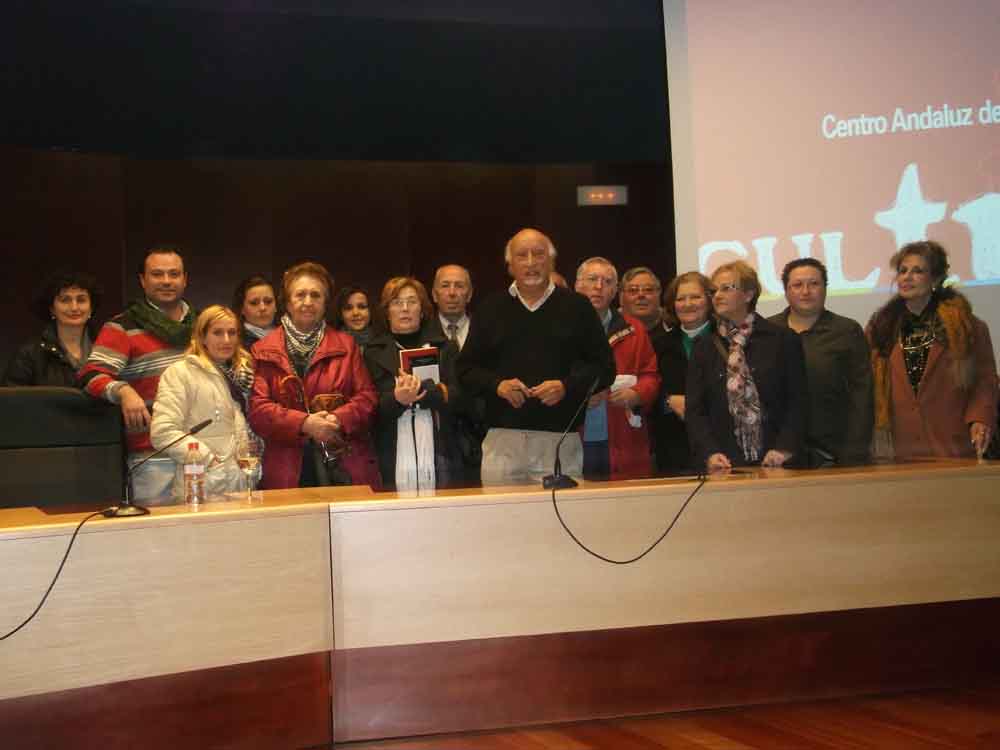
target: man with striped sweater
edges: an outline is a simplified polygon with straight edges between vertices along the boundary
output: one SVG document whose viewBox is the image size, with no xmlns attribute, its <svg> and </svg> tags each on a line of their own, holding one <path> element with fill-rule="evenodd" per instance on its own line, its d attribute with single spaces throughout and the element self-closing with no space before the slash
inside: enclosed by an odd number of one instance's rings
<svg viewBox="0 0 1000 750">
<path fill-rule="evenodd" d="M 169 247 L 155 247 L 146 252 L 138 276 L 144 296 L 128 305 L 125 311 L 105 323 L 97 337 L 90 356 L 78 374 L 81 387 L 93 397 L 105 399 L 120 406 L 125 426 L 129 468 L 152 452 L 149 433 L 152 406 L 156 396 L 160 376 L 166 368 L 181 358 L 190 340 L 194 314 L 183 298 L 187 280 L 182 257 L 176 249 Z M 133 478 L 134 498 L 148 502 L 169 500 L 175 466 L 170 458 L 158 458 L 148 462 Z"/>
</svg>

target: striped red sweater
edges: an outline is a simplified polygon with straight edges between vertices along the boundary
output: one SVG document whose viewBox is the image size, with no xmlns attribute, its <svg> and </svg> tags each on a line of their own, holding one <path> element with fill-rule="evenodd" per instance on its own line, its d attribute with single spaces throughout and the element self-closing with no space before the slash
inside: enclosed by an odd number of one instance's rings
<svg viewBox="0 0 1000 750">
<path fill-rule="evenodd" d="M 151 415 L 160 377 L 164 370 L 183 356 L 184 347 L 173 347 L 143 328 L 125 312 L 106 322 L 98 334 L 89 358 L 78 374 L 80 386 L 93 397 L 119 403 L 119 399 L 109 393 L 109 386 L 119 382 L 127 383 L 142 397 Z M 141 431 L 128 431 L 127 443 L 129 453 L 150 452 L 152 448 L 148 428 Z"/>
</svg>

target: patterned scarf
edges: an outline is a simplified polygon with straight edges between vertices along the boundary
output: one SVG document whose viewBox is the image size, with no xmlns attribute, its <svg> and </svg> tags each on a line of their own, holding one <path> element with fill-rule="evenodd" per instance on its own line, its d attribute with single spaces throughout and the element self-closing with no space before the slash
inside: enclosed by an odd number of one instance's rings
<svg viewBox="0 0 1000 750">
<path fill-rule="evenodd" d="M 281 317 L 281 325 L 284 331 L 285 344 L 293 364 L 300 377 L 303 377 L 316 350 L 325 335 L 326 324 L 325 320 L 310 332 L 303 332 L 296 328 L 287 313 Z"/>
<path fill-rule="evenodd" d="M 248 397 L 253 383 L 254 375 L 252 360 L 248 359 L 236 368 L 231 361 L 216 365 L 225 377 L 231 394 L 236 402 L 240 404 L 242 410 L 246 415 Z"/>
<path fill-rule="evenodd" d="M 717 332 L 729 343 L 726 388 L 730 414 L 733 420 L 735 437 L 745 459 L 751 463 L 760 461 L 762 449 L 761 406 L 759 394 L 746 360 L 745 349 L 747 342 L 753 331 L 754 313 L 750 313 L 741 323 L 735 324 L 725 319 L 720 319 Z"/>
<path fill-rule="evenodd" d="M 133 301 L 126 309 L 126 314 L 138 323 L 140 327 L 172 346 L 182 348 L 186 347 L 190 342 L 195 315 L 193 310 L 189 305 L 184 318 L 180 321 L 175 321 L 167 316 L 146 299 Z"/>
</svg>

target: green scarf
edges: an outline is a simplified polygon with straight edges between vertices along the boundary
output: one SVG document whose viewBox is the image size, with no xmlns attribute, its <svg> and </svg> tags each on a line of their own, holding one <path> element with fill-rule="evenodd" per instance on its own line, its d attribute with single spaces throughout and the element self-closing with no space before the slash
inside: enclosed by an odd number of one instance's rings
<svg viewBox="0 0 1000 750">
<path fill-rule="evenodd" d="M 136 322 L 142 328 L 173 347 L 185 347 L 190 343 L 195 315 L 193 309 L 189 306 L 187 312 L 182 320 L 178 322 L 171 319 L 154 307 L 146 299 L 132 301 L 125 310 L 127 316 Z"/>
</svg>

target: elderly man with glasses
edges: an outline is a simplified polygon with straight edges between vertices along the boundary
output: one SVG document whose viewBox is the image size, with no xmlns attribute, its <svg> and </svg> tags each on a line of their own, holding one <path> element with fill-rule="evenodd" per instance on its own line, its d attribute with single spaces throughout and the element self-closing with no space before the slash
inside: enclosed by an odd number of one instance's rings
<svg viewBox="0 0 1000 750">
<path fill-rule="evenodd" d="M 637 318 L 610 309 L 618 287 L 617 270 L 611 262 L 601 257 L 592 257 L 580 264 L 574 288 L 589 300 L 601 323 L 615 357 L 617 376 L 610 389 L 599 392 L 591 398 L 583 426 L 584 476 L 589 479 L 625 479 L 649 476 L 652 472 L 648 424 L 650 410 L 656 402 L 661 382 L 656 355 L 644 326 Z"/>
</svg>

